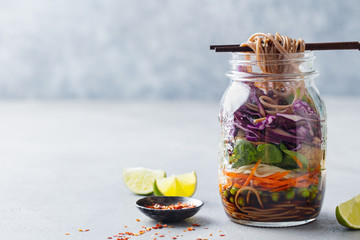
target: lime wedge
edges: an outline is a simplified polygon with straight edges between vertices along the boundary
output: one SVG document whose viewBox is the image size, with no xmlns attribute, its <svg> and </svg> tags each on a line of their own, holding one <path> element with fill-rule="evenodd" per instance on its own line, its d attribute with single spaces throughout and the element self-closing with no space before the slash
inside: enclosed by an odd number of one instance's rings
<svg viewBox="0 0 360 240">
<path fill-rule="evenodd" d="M 349 228 L 356 229 L 360 229 L 360 195 L 357 196 L 348 201 L 343 203 L 336 207 L 336 217 L 339 223 L 344 226 Z"/>
<path fill-rule="evenodd" d="M 125 184 L 128 188 L 131 191 L 136 194 L 141 195 L 148 195 L 152 193 L 153 193 L 153 183 L 155 179 L 159 178 L 163 178 L 166 176 L 165 171 L 161 170 L 155 170 L 143 168 L 124 168 L 122 172 L 122 176 Z"/>
<path fill-rule="evenodd" d="M 154 194 L 158 196 L 178 196 L 189 197 L 193 195 L 196 189 L 197 182 L 197 178 L 195 173 L 194 171 L 189 173 L 188 173 L 169 177 L 160 179 L 156 179 L 154 182 Z"/>
</svg>

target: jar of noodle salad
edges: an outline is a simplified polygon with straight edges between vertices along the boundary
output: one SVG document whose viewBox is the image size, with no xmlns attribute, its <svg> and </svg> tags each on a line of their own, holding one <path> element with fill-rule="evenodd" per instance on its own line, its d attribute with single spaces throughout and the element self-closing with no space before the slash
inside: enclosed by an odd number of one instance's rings
<svg viewBox="0 0 360 240">
<path fill-rule="evenodd" d="M 242 224 L 255 226 L 276 227 L 294 226 L 303 224 L 313 221 L 319 214 L 323 201 L 325 189 L 326 114 L 324 104 L 314 83 L 314 78 L 317 74 L 313 67 L 315 55 L 310 50 L 299 53 L 276 54 L 268 55 L 264 58 L 254 53 L 232 53 L 230 62 L 231 70 L 227 75 L 230 79 L 230 84 L 223 96 L 219 116 L 221 127 L 219 146 L 219 185 L 222 202 L 226 213 L 232 221 Z"/>
</svg>

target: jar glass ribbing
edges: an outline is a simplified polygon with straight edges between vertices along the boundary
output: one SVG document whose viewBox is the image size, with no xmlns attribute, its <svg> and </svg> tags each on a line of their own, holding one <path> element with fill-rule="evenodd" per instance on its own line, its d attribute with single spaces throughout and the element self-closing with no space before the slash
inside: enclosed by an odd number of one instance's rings
<svg viewBox="0 0 360 240">
<path fill-rule="evenodd" d="M 273 227 L 295 226 L 313 221 L 319 214 L 324 196 L 325 188 L 326 115 L 324 104 L 314 83 L 314 78 L 317 74 L 313 67 L 314 56 L 313 52 L 307 52 L 283 55 L 279 54 L 269 57 L 263 58 L 251 53 L 232 53 L 230 62 L 232 70 L 227 74 L 230 79 L 230 84 L 223 96 L 219 116 L 221 128 L 219 144 L 219 190 L 225 211 L 232 221 L 245 225 Z"/>
</svg>

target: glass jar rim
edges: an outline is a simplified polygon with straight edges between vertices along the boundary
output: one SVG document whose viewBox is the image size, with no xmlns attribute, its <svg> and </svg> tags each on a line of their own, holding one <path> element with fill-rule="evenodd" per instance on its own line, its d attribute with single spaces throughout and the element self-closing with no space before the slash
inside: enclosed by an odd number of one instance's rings
<svg viewBox="0 0 360 240">
<path fill-rule="evenodd" d="M 249 79 L 259 81 L 265 81 L 270 78 L 279 80 L 276 81 L 287 81 L 290 79 L 304 79 L 304 77 L 315 76 L 319 73 L 314 69 L 313 64 L 315 56 L 313 51 L 304 51 L 306 52 L 288 53 L 280 53 L 268 54 L 264 53 L 260 54 L 256 54 L 253 52 L 233 52 L 230 59 L 231 71 L 225 74 L 233 80 L 245 80 Z M 284 71 L 278 70 L 264 72 L 260 67 L 276 67 L 290 67 L 291 70 Z M 293 66 L 298 66 L 298 71 L 291 71 Z"/>
<path fill-rule="evenodd" d="M 315 55 L 313 51 L 304 51 L 306 52 L 286 53 L 261 53 L 257 54 L 253 52 L 232 52 L 230 61 L 251 62 L 264 62 L 262 61 L 247 59 L 245 58 L 249 56 L 254 57 L 258 56 L 262 57 L 267 56 L 272 57 L 276 56 L 281 57 L 287 57 L 284 59 L 278 59 L 266 60 L 271 62 L 274 61 L 281 61 L 298 60 L 315 59 Z"/>
</svg>

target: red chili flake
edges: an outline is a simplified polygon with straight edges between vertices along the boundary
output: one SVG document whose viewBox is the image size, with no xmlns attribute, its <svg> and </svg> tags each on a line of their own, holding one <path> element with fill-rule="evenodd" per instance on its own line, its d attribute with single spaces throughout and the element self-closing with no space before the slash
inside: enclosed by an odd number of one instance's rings
<svg viewBox="0 0 360 240">
<path fill-rule="evenodd" d="M 199 227 L 201 226 L 198 224 L 192 224 L 192 226 Z"/>
<path fill-rule="evenodd" d="M 145 207 L 147 208 L 154 209 L 171 210 L 182 209 L 195 208 L 196 206 L 192 204 L 188 203 L 187 203 L 177 202 L 179 203 L 168 205 L 169 206 L 159 204 L 155 204 L 147 206 Z"/>
<path fill-rule="evenodd" d="M 169 226 L 166 224 L 164 224 L 163 227 L 166 228 Z"/>
<path fill-rule="evenodd" d="M 206 228 L 203 229 L 210 229 L 206 227 Z"/>
<path fill-rule="evenodd" d="M 65 233 L 65 235 L 70 235 L 70 233 Z"/>
<path fill-rule="evenodd" d="M 224 234 L 220 234 L 221 237 L 224 237 L 226 235 Z"/>
<path fill-rule="evenodd" d="M 91 231 L 90 230 L 90 229 L 86 229 L 85 232 Z"/>
<path fill-rule="evenodd" d="M 172 237 L 172 239 L 178 239 L 176 237 Z"/>
<path fill-rule="evenodd" d="M 136 219 L 137 222 L 140 222 L 140 219 Z"/>
<path fill-rule="evenodd" d="M 108 237 L 108 239 L 112 239 L 112 237 Z"/>
<path fill-rule="evenodd" d="M 187 228 L 188 231 L 193 231 L 195 229 L 192 227 Z"/>
<path fill-rule="evenodd" d="M 165 237 L 165 235 L 161 235 L 158 237 Z"/>
<path fill-rule="evenodd" d="M 212 236 L 213 234 L 211 232 L 209 236 Z"/>
</svg>

